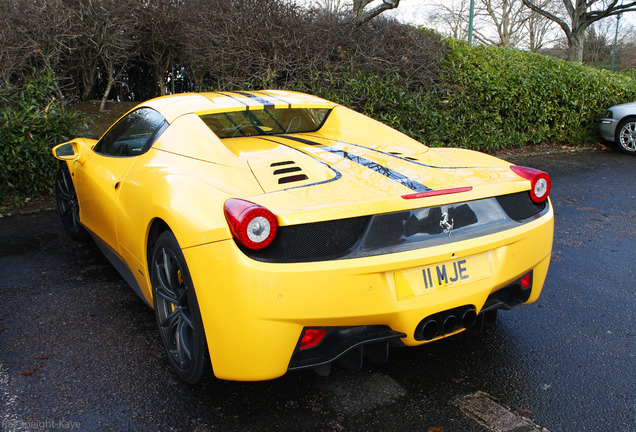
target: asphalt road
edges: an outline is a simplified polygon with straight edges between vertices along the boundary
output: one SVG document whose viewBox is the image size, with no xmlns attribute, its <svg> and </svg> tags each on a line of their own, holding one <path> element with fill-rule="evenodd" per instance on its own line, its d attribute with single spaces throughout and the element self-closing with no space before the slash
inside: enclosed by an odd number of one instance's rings
<svg viewBox="0 0 636 432">
<path fill-rule="evenodd" d="M 510 158 L 513 162 L 546 170 L 552 175 L 556 220 L 553 258 L 544 291 L 537 303 L 500 313 L 498 323 L 484 333 L 408 349 L 393 349 L 386 364 L 367 363 L 360 373 L 336 367 L 329 377 L 321 377 L 310 371 L 292 373 L 273 381 L 254 383 L 215 381 L 197 386 L 185 385 L 173 375 L 163 353 L 151 310 L 133 293 L 92 243 L 78 245 L 66 236 L 55 212 L 50 211 L 28 216 L 16 216 L 0 218 L 0 420 L 4 431 L 76 430 L 157 431 L 417 431 L 436 432 L 506 430 L 525 431 L 540 426 L 550 431 L 636 431 L 636 313 L 634 254 L 636 250 L 636 158 L 607 151 Z"/>
</svg>

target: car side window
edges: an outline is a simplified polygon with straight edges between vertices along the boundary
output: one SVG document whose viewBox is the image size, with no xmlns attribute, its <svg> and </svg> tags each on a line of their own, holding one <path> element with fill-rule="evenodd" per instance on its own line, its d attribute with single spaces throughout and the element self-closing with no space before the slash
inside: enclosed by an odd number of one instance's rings
<svg viewBox="0 0 636 432">
<path fill-rule="evenodd" d="M 94 149 L 98 153 L 109 156 L 136 156 L 146 152 L 160 134 L 167 126 L 167 121 L 156 111 L 150 108 L 141 108 L 132 112 L 118 122 L 99 140 Z"/>
</svg>

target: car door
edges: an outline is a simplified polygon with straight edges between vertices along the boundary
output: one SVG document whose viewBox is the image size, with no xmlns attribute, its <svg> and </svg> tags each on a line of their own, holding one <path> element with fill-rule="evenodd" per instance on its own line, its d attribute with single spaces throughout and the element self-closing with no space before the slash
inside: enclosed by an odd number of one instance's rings
<svg viewBox="0 0 636 432">
<path fill-rule="evenodd" d="M 145 153 L 157 137 L 167 126 L 165 119 L 155 110 L 148 108 L 140 108 L 130 113 L 118 121 L 98 142 L 82 164 L 75 169 L 75 182 L 80 205 L 80 220 L 85 227 L 103 241 L 114 251 L 118 250 L 117 234 L 115 226 L 115 208 L 123 183 L 124 178 L 137 159 L 136 156 Z"/>
</svg>

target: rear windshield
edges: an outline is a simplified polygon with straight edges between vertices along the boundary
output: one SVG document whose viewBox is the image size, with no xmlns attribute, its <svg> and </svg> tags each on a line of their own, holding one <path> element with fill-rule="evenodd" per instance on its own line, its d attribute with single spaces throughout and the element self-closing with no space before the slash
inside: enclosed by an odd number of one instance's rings
<svg viewBox="0 0 636 432">
<path fill-rule="evenodd" d="M 327 108 L 286 108 L 280 109 L 266 108 L 261 110 L 250 110 L 200 115 L 200 117 L 211 130 L 220 138 L 225 138 L 266 135 L 300 133 L 318 131 L 332 110 Z"/>
</svg>

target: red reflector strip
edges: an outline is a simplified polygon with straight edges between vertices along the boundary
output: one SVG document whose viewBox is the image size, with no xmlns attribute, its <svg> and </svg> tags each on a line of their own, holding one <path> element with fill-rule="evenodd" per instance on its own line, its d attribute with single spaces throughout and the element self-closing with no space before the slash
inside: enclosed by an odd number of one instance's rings
<svg viewBox="0 0 636 432">
<path fill-rule="evenodd" d="M 471 191 L 474 188 L 471 186 L 464 187 L 460 187 L 438 190 L 428 191 L 405 195 L 402 196 L 403 199 L 415 199 L 427 197 L 437 196 L 458 193 Z"/>
<path fill-rule="evenodd" d="M 520 282 L 521 284 L 521 288 L 525 290 L 526 289 L 530 288 L 532 284 L 532 271 L 521 278 Z"/>
<path fill-rule="evenodd" d="M 305 330 L 300 343 L 299 349 L 305 349 L 313 347 L 319 344 L 325 335 L 327 331 L 326 329 L 315 329 L 309 328 Z"/>
</svg>

